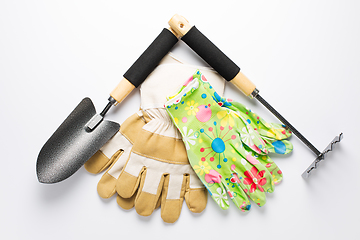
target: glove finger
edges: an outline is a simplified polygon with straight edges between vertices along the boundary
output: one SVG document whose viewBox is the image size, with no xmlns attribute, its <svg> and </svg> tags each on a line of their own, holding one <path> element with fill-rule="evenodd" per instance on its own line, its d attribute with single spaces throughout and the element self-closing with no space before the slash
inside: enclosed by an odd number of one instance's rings
<svg viewBox="0 0 360 240">
<path fill-rule="evenodd" d="M 289 153 L 292 152 L 293 148 L 293 147 L 292 143 L 286 140 L 278 140 L 266 137 L 263 137 L 264 141 L 265 141 L 266 147 L 269 151 L 270 152 L 280 154 L 284 154 L 284 155 Z"/>
<path fill-rule="evenodd" d="M 146 170 L 145 169 L 143 162 L 142 164 L 142 159 L 143 157 L 139 155 L 132 152 L 131 153 L 123 171 L 121 172 L 119 177 L 116 183 L 116 191 L 121 197 L 125 198 L 129 198 L 134 195 L 134 194 L 138 187 L 140 183 L 140 179 L 142 172 Z"/>
<path fill-rule="evenodd" d="M 117 157 L 116 155 L 119 154 L 119 150 L 129 153 L 136 138 L 138 133 L 145 124 L 145 120 L 141 111 L 140 111 L 127 118 L 121 125 L 119 132 L 114 135 L 104 146 L 87 161 L 84 165 L 86 170 L 90 172 L 95 174 L 101 172 L 110 166 Z M 124 162 L 126 162 L 127 158 L 126 156 Z"/>
<path fill-rule="evenodd" d="M 291 152 L 293 148 L 292 144 L 288 141 L 282 140 L 291 136 L 291 131 L 283 125 L 274 123 L 268 123 L 265 121 L 255 113 L 250 110 L 240 103 L 236 102 L 228 102 L 228 104 L 224 104 L 223 107 L 234 111 L 221 111 L 218 113 L 221 120 L 222 125 L 226 125 L 228 123 L 232 128 L 235 124 L 239 131 L 240 135 L 243 142 L 247 145 L 254 151 L 259 154 L 267 154 L 268 152 L 272 152 L 280 154 L 286 154 Z"/>
<path fill-rule="evenodd" d="M 267 155 L 263 156 L 259 156 L 257 159 L 262 165 L 266 167 L 272 176 L 275 185 L 281 182 L 283 178 L 283 176 L 282 172 L 272 159 Z"/>
<path fill-rule="evenodd" d="M 231 190 L 230 187 L 230 180 L 228 184 L 226 181 L 222 180 L 222 183 L 225 187 L 230 198 L 233 202 L 241 211 L 245 212 L 250 210 L 251 206 L 251 204 L 248 198 L 247 194 L 246 194 L 241 186 L 241 182 L 231 182 Z M 233 180 L 235 177 L 233 173 L 232 178 Z"/>
<path fill-rule="evenodd" d="M 124 198 L 119 195 L 117 195 L 117 202 L 120 207 L 126 210 L 128 210 L 134 207 L 135 203 L 135 200 L 138 193 L 137 194 L 137 190 L 130 198 Z M 159 208 L 160 206 L 160 200 L 161 196 L 160 196 L 155 207 L 155 209 Z"/>
<path fill-rule="evenodd" d="M 256 203 L 260 206 L 262 206 L 266 203 L 266 199 L 265 192 L 273 192 L 275 187 L 274 186 L 274 180 L 267 167 L 260 162 L 262 155 L 254 155 L 252 151 L 246 151 L 250 149 L 246 146 L 244 146 L 240 149 L 233 146 L 233 150 L 232 153 L 236 152 L 241 155 L 232 155 L 235 157 L 229 157 L 234 160 L 234 164 L 230 165 L 231 174 L 231 178 L 226 178 L 229 182 L 233 183 L 243 189 L 246 194 Z M 242 159 L 238 157 L 245 157 Z M 242 152 L 238 152 L 239 149 Z"/>
<path fill-rule="evenodd" d="M 243 182 L 247 182 L 246 183 L 251 186 L 250 191 L 251 193 L 258 188 L 260 192 L 274 192 L 274 180 L 266 166 L 261 162 L 262 158 L 260 157 L 265 157 L 268 155 L 257 155 L 252 151 L 245 144 L 244 146 L 236 144 L 232 145 L 233 149 L 230 151 L 234 154 L 230 157 L 234 162 L 230 168 L 232 172 L 238 174 L 239 179 L 246 178 L 250 178 Z M 248 187 L 244 187 L 246 193 Z M 267 158 L 265 159 L 266 164 L 270 162 L 266 162 Z M 251 184 L 255 183 L 255 187 Z M 270 159 L 271 163 L 273 163 L 271 159 Z"/>
<path fill-rule="evenodd" d="M 185 191 L 185 182 L 182 175 L 169 175 L 169 174 L 164 177 L 164 181 L 161 196 L 161 216 L 164 222 L 170 223 L 174 223 L 178 219 L 180 215 L 183 202 L 183 198 Z"/>
<path fill-rule="evenodd" d="M 223 130 L 227 129 L 230 131 L 235 128 L 242 142 L 250 148 L 255 152 L 259 154 L 267 154 L 268 150 L 264 147 L 266 147 L 265 143 L 259 133 L 254 128 L 250 123 L 251 121 L 248 119 L 244 118 L 242 112 L 233 105 L 233 103 L 236 104 L 236 102 L 228 102 L 227 99 L 221 97 L 210 87 L 206 88 L 205 86 L 204 91 L 208 91 L 208 94 L 213 95 L 213 100 L 222 107 L 221 109 L 217 109 L 216 115 L 219 120 L 220 126 L 222 126 Z M 208 96 L 205 93 L 204 96 Z"/>
<path fill-rule="evenodd" d="M 246 121 L 248 123 L 255 129 L 263 136 L 271 137 L 275 139 L 280 140 L 288 138 L 292 135 L 291 131 L 288 128 L 281 124 L 275 123 L 269 123 L 265 121 L 265 120 L 255 113 L 253 112 L 242 104 L 238 102 L 231 102 L 231 106 L 229 106 L 229 108 L 235 111 L 243 117 Z"/>
<path fill-rule="evenodd" d="M 97 174 L 108 168 L 112 164 L 120 158 L 121 160 L 117 165 L 117 169 L 122 169 L 129 156 L 133 143 L 127 138 L 119 132 L 114 136 L 98 151 L 85 163 L 85 169 L 91 173 Z M 115 176 L 116 179 L 119 176 Z"/>
<path fill-rule="evenodd" d="M 104 155 L 102 151 L 98 150 L 84 165 L 85 169 L 89 172 L 95 174 L 102 172 L 105 169 L 112 163 L 112 158 L 109 159 L 106 155 Z M 119 154 L 119 152 L 118 152 L 112 157 L 116 157 L 115 155 Z"/>
<path fill-rule="evenodd" d="M 251 205 L 249 201 L 248 197 L 244 190 L 246 188 L 240 179 L 243 179 L 243 177 L 238 175 L 235 171 L 227 176 L 223 176 L 219 173 L 216 170 L 212 169 L 205 175 L 204 180 L 207 184 L 206 185 L 212 197 L 219 206 L 223 209 L 227 209 L 229 206 L 229 202 L 227 197 L 227 193 L 235 205 L 243 211 L 247 211 L 250 210 Z"/>
<path fill-rule="evenodd" d="M 259 206 L 263 206 L 266 202 L 266 197 L 265 192 L 273 192 L 274 188 L 274 185 L 272 177 L 265 167 L 260 164 L 255 165 L 250 170 L 246 170 L 242 175 L 238 174 L 236 170 L 234 171 L 238 176 L 239 182 L 238 180 L 239 185 L 250 198 L 254 202 Z M 264 167 L 262 168 L 258 166 Z"/>
<path fill-rule="evenodd" d="M 135 197 L 136 199 L 136 195 L 135 193 L 132 197 L 128 198 L 124 198 L 119 195 L 117 195 L 117 204 L 122 208 L 126 210 L 128 210 L 134 207 Z"/>
<path fill-rule="evenodd" d="M 264 120 L 265 119 L 260 118 L 261 126 L 260 131 L 259 129 L 260 134 L 266 137 L 268 137 L 279 140 L 283 140 L 289 138 L 292 134 L 291 130 L 287 127 L 284 125 L 276 123 L 269 123 Z"/>
<path fill-rule="evenodd" d="M 146 169 L 141 175 L 140 184 L 137 195 L 135 201 L 135 209 L 138 214 L 142 216 L 147 216 L 151 215 L 155 208 L 157 207 L 159 200 L 164 181 L 164 176 L 160 173 Z"/>
<path fill-rule="evenodd" d="M 118 151 L 113 157 L 111 161 L 113 163 L 112 164 L 104 174 L 98 183 L 97 188 L 98 193 L 100 197 L 105 198 L 109 198 L 114 195 L 116 191 L 116 185 L 118 176 L 119 177 L 120 173 L 123 168 L 125 160 L 128 156 L 130 154 L 126 154 L 126 152 L 122 151 Z"/>
<path fill-rule="evenodd" d="M 138 187 L 140 183 L 140 179 L 141 175 L 145 170 L 145 168 L 144 167 L 141 171 L 139 176 L 136 176 L 132 175 L 125 171 L 121 173 L 116 183 L 116 191 L 121 197 L 125 198 L 129 198 L 133 196 Z"/>
<path fill-rule="evenodd" d="M 185 200 L 187 205 L 190 211 L 195 212 L 193 213 L 198 213 L 202 212 L 205 208 L 207 204 L 207 200 L 208 194 L 206 190 L 201 182 L 195 174 L 191 174 L 184 177 L 186 177 L 186 181 Z"/>
<path fill-rule="evenodd" d="M 247 164 L 258 167 L 259 168 L 264 169 L 266 169 L 262 167 L 265 166 L 268 172 L 272 175 L 272 180 L 270 177 L 271 188 L 267 187 L 267 192 L 273 192 L 274 190 L 274 184 L 276 184 L 282 181 L 283 175 L 282 177 L 282 172 L 272 159 L 267 155 L 259 155 L 253 154 L 253 152 L 246 146 L 244 146 L 245 151 L 247 154 L 245 155 L 246 159 L 241 160 L 242 165 L 247 166 Z M 251 168 L 249 168 L 241 170 L 244 172 L 250 169 Z"/>
<path fill-rule="evenodd" d="M 97 191 L 100 197 L 105 198 L 109 198 L 114 195 L 116 191 L 115 190 L 116 182 L 117 180 L 112 176 L 106 172 L 102 177 L 98 183 L 97 187 Z"/>
<path fill-rule="evenodd" d="M 222 182 L 220 174 L 219 174 L 218 173 L 213 175 L 218 175 L 217 177 L 207 177 L 210 175 L 206 174 L 205 177 L 204 183 L 208 190 L 212 198 L 218 205 L 220 207 L 225 210 L 229 208 L 229 201 L 227 195 L 227 191 L 225 190 L 225 186 Z M 212 175 L 212 170 L 210 170 L 209 174 Z"/>
<path fill-rule="evenodd" d="M 155 209 L 158 209 L 161 205 L 161 199 L 162 195 L 160 194 L 159 198 L 155 207 Z"/>
</svg>

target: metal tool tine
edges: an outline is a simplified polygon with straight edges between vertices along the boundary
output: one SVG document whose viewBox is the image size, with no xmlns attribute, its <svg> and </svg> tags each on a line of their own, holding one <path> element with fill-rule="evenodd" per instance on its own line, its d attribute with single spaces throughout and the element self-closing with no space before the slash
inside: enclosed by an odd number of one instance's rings
<svg viewBox="0 0 360 240">
<path fill-rule="evenodd" d="M 331 142 L 325 149 L 313 162 L 303 173 L 302 176 L 304 178 L 308 178 L 313 170 L 317 169 L 318 165 L 321 161 L 325 159 L 326 154 L 332 151 L 337 143 L 339 143 L 343 138 L 343 133 L 339 134 L 341 135 L 335 137 Z"/>
</svg>

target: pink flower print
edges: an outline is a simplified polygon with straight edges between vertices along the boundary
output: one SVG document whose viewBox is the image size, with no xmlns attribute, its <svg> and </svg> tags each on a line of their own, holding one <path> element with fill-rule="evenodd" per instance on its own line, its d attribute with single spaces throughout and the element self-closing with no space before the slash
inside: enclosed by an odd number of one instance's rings
<svg viewBox="0 0 360 240">
<path fill-rule="evenodd" d="M 227 192 L 231 200 L 232 199 L 234 198 L 234 195 L 232 191 L 228 190 Z"/>
<path fill-rule="evenodd" d="M 186 86 L 194 79 L 192 75 L 186 82 L 184 82 L 183 86 Z"/>
<path fill-rule="evenodd" d="M 238 177 L 237 173 L 233 173 L 233 175 L 231 179 L 229 180 L 233 183 L 240 183 L 240 179 Z"/>
<path fill-rule="evenodd" d="M 196 113 L 196 118 L 201 122 L 208 122 L 206 121 L 210 120 L 212 113 L 211 108 L 207 105 L 201 105 L 197 108 L 200 110 Z"/>
<path fill-rule="evenodd" d="M 210 170 L 208 174 L 205 175 L 205 181 L 208 183 L 220 183 L 221 181 L 221 176 L 222 178 L 221 174 L 220 174 L 215 170 Z"/>
<path fill-rule="evenodd" d="M 247 177 L 244 180 L 244 184 L 247 185 L 251 185 L 250 188 L 250 193 L 253 193 L 258 187 L 261 192 L 264 192 L 264 189 L 261 187 L 266 184 L 267 181 L 265 177 L 264 179 L 265 170 L 259 171 L 258 171 L 256 167 L 251 167 L 253 168 L 249 171 L 247 171 L 243 174 Z"/>
<path fill-rule="evenodd" d="M 231 171 L 233 171 L 232 175 L 231 173 L 232 177 L 230 178 L 230 182 L 235 183 L 241 183 L 241 182 L 238 176 L 236 171 L 235 170 L 236 167 L 233 163 L 231 166 Z"/>
<path fill-rule="evenodd" d="M 258 164 L 260 162 L 258 160 L 249 153 L 246 155 L 246 157 L 247 161 L 254 165 Z"/>
<path fill-rule="evenodd" d="M 201 80 L 205 82 L 209 82 L 208 81 L 203 74 L 202 76 L 201 74 Z"/>
<path fill-rule="evenodd" d="M 246 202 L 242 202 L 244 203 L 238 207 L 240 208 L 242 212 L 245 212 L 245 208 L 246 205 L 247 207 Z M 250 210 L 248 209 L 246 209 L 246 210 Z"/>
<path fill-rule="evenodd" d="M 266 144 L 265 142 L 261 137 L 260 140 L 263 146 L 267 145 Z M 259 133 L 259 135 L 260 135 L 260 134 Z"/>
</svg>

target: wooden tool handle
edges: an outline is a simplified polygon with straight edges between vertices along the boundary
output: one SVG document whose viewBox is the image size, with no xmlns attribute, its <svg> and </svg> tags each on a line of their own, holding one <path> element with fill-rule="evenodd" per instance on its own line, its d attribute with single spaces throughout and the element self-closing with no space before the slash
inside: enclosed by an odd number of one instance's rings
<svg viewBox="0 0 360 240">
<path fill-rule="evenodd" d="M 118 103 L 122 102 L 135 87 L 130 81 L 125 78 L 123 78 L 116 87 L 110 94 L 111 97 L 116 100 L 117 104 Z"/>
<path fill-rule="evenodd" d="M 185 18 L 181 16 L 176 14 L 170 19 L 169 24 L 173 31 L 180 36 L 183 41 L 212 67 L 222 76 L 228 81 L 232 83 L 238 88 L 247 96 L 251 96 L 251 94 L 256 88 L 254 84 L 244 75 L 240 72 L 240 68 L 230 59 L 205 36 L 194 26 L 190 25 L 190 24 Z"/>
<path fill-rule="evenodd" d="M 177 14 L 175 14 L 169 21 L 168 23 L 172 30 L 180 37 L 182 37 L 193 27 L 184 17 Z"/>
<path fill-rule="evenodd" d="M 160 34 L 157 37 L 143 53 L 127 71 L 124 75 L 124 77 L 116 87 L 110 94 L 111 97 L 116 100 L 117 103 L 120 103 L 134 88 L 138 87 L 157 66 L 162 59 L 171 49 L 178 41 L 178 36 L 173 32 L 169 29 L 164 28 Z"/>
</svg>

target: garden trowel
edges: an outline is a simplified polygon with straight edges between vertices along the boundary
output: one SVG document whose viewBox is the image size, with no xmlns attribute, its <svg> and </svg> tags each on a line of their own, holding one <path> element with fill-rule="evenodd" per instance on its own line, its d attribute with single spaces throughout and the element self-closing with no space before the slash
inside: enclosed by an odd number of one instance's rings
<svg viewBox="0 0 360 240">
<path fill-rule="evenodd" d="M 105 115 L 111 107 L 121 102 L 134 88 L 139 86 L 155 68 L 163 57 L 168 53 L 173 46 L 177 43 L 178 39 L 172 31 L 164 28 L 163 30 L 153 42 L 137 60 L 124 75 L 123 79 L 111 93 L 109 98 L 109 102 L 101 113 L 97 114 L 94 106 L 90 98 L 84 98 L 70 114 L 44 145 L 39 153 L 36 166 L 37 176 L 40 183 L 57 183 L 71 176 L 113 136 L 118 132 L 120 125 L 112 121 L 104 120 Z"/>
</svg>

